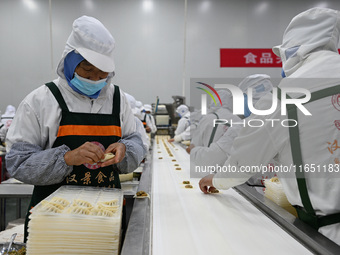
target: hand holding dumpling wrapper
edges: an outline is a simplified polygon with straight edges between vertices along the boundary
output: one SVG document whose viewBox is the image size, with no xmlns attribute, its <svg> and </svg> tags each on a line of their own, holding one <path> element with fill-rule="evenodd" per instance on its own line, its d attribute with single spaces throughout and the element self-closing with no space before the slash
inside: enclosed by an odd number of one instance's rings
<svg viewBox="0 0 340 255">
<path fill-rule="evenodd" d="M 105 162 L 115 157 L 116 156 L 112 153 L 106 153 L 105 155 L 104 153 L 104 158 L 99 161 L 101 162 Z"/>
</svg>

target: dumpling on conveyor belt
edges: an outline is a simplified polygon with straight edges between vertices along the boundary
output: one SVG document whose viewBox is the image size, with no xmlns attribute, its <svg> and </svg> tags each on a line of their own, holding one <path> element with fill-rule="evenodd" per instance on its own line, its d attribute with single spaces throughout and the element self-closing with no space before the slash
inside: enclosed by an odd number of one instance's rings
<svg viewBox="0 0 340 255">
<path fill-rule="evenodd" d="M 219 193 L 219 190 L 215 188 L 210 188 L 209 192 L 212 193 Z"/>
</svg>

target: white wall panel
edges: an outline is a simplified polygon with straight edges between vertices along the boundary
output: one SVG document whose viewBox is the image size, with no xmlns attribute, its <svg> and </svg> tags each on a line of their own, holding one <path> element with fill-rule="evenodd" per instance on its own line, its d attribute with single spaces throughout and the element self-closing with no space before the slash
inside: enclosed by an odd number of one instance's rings
<svg viewBox="0 0 340 255">
<path fill-rule="evenodd" d="M 49 23 L 49 14 L 48 1 L 44 0 L 25 1 L 19 0 L 0 0 L 0 76 L 1 80 L 0 85 L 0 111 L 4 112 L 8 104 L 12 104 L 17 107 L 22 99 L 31 91 L 50 79 L 52 65 L 50 56 Z"/>
</svg>

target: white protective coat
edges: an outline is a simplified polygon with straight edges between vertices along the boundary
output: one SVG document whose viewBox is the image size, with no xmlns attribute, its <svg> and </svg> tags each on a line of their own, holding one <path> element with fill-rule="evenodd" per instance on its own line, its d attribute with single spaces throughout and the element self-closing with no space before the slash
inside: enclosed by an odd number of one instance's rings
<svg viewBox="0 0 340 255">
<path fill-rule="evenodd" d="M 213 113 L 217 113 L 219 119 L 229 120 L 228 122 L 239 122 L 240 118 L 232 114 L 232 96 L 230 92 L 226 90 L 217 91 L 220 96 L 222 102 L 222 106 L 217 106 L 211 107 L 209 113 L 201 118 L 197 126 L 196 130 L 192 133 L 192 137 L 191 144 L 196 146 L 200 146 L 207 147 L 214 127 L 214 120 L 218 117 Z M 218 125 L 214 138 L 212 142 L 216 141 L 227 131 L 228 127 L 224 125 Z"/>
<path fill-rule="evenodd" d="M 275 47 L 274 52 L 279 53 L 282 58 L 284 70 L 288 78 L 283 79 L 279 86 L 281 88 L 296 87 L 305 88 L 312 92 L 340 84 L 340 57 L 337 50 L 340 26 L 340 15 L 338 11 L 320 8 L 314 8 L 303 13 L 294 18 L 285 32 L 282 45 Z M 307 117 L 298 110 L 301 146 L 303 162 L 310 168 L 314 164 L 322 169 L 330 163 L 335 167 L 339 166 L 340 152 L 337 145 L 340 140 L 340 132 L 336 121 L 339 120 L 340 105 L 338 101 L 331 97 L 327 97 L 304 106 L 311 112 L 313 117 Z M 271 122 L 267 122 L 262 128 L 244 127 L 234 142 L 233 151 L 225 166 L 233 166 L 240 170 L 244 166 L 259 166 L 267 164 L 273 158 L 284 166 L 290 167 L 293 163 L 288 128 L 283 126 L 278 122 L 273 128 Z M 327 215 L 340 212 L 340 183 L 339 172 L 331 172 L 314 174 L 307 172 L 305 176 L 311 202 L 317 215 Z M 277 172 L 289 201 L 293 205 L 302 206 L 294 171 L 285 174 L 282 170 Z M 213 179 L 213 185 L 220 189 L 226 189 L 244 183 L 253 173 L 242 172 L 232 179 L 230 173 L 218 173 Z M 321 233 L 340 245 L 340 224 L 334 224 L 318 229 Z M 257 119 L 287 119 L 287 115 L 281 115 L 281 108 L 279 103 L 276 111 L 271 116 L 252 116 Z M 272 102 L 271 95 L 266 95 L 255 105 L 261 109 L 269 109 Z M 301 45 L 297 51 L 287 59 L 286 50 Z M 297 97 L 297 93 L 290 93 L 291 98 Z"/>
<path fill-rule="evenodd" d="M 148 136 L 142 123 L 138 117 L 138 110 L 136 107 L 136 102 L 135 97 L 127 93 L 125 93 L 125 95 L 128 101 L 131 108 L 132 113 L 135 115 L 136 126 L 136 130 L 139 134 L 140 133 L 143 143 L 144 146 L 146 151 L 148 151 L 150 147 L 150 140 Z"/>
<path fill-rule="evenodd" d="M 174 136 L 174 140 L 175 142 L 179 142 L 189 140 L 191 139 L 191 128 L 192 126 L 191 125 L 187 127 L 183 132 L 179 134 Z"/>
<path fill-rule="evenodd" d="M 178 122 L 178 123 L 177 127 L 175 131 L 175 135 L 178 136 L 184 133 L 186 129 L 190 126 L 190 113 L 189 111 L 187 112 L 182 116 Z"/>
<path fill-rule="evenodd" d="M 153 133 L 153 134 L 157 132 L 157 129 L 154 118 L 151 114 L 143 113 L 142 111 L 141 115 L 141 119 L 143 122 L 144 118 L 145 118 L 146 122 L 146 125 L 151 128 L 151 133 Z M 146 119 L 145 117 L 146 116 Z"/>
<path fill-rule="evenodd" d="M 228 128 L 224 134 L 220 138 L 214 142 L 208 147 L 202 146 L 196 146 L 191 150 L 190 155 L 191 162 L 196 166 L 215 166 L 217 165 L 222 166 L 230 155 L 234 139 L 237 137 L 239 132 L 243 126 L 241 125 L 235 125 L 232 127 Z M 249 87 L 253 90 L 252 96 L 254 105 L 263 96 L 271 91 L 273 87 L 269 76 L 264 74 L 255 74 L 249 76 L 242 80 L 238 86 L 242 91 L 242 92 L 247 93 Z M 228 104 L 228 107 L 231 108 L 231 100 Z M 238 122 L 241 122 L 241 119 L 238 119 Z"/>
</svg>

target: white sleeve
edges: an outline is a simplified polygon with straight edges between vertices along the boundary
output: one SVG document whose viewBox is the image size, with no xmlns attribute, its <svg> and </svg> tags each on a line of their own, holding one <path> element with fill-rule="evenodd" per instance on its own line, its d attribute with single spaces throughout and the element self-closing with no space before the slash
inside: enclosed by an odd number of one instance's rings
<svg viewBox="0 0 340 255">
<path fill-rule="evenodd" d="M 197 126 L 197 128 L 194 135 L 192 137 L 192 144 L 194 144 L 196 146 L 208 146 L 208 141 L 209 143 L 210 138 L 213 128 L 213 120 L 216 118 L 215 115 L 211 114 L 207 114 L 201 119 Z"/>
<path fill-rule="evenodd" d="M 146 118 L 147 125 L 151 128 L 151 133 L 156 133 L 157 131 L 157 129 L 154 118 L 152 115 L 148 114 Z"/>
<path fill-rule="evenodd" d="M 209 147 L 195 146 L 190 152 L 190 159 L 195 165 L 196 166 L 212 166 L 221 165 L 225 162 L 228 157 L 219 146 L 215 143 Z"/>
<path fill-rule="evenodd" d="M 191 126 L 188 126 L 185 131 L 181 134 L 182 140 L 190 140 L 191 138 L 191 133 L 190 129 L 191 131 Z"/>
<path fill-rule="evenodd" d="M 238 127 L 230 127 L 225 133 L 218 141 L 211 144 L 210 147 L 205 147 L 199 146 L 192 149 L 190 153 L 190 158 L 193 163 L 197 166 L 215 166 L 217 165 L 222 166 L 231 154 L 231 149 L 233 145 L 234 140 L 238 135 L 240 128 Z"/>
<path fill-rule="evenodd" d="M 6 149 L 8 153 L 14 143 L 20 142 L 24 142 L 37 145 L 42 148 L 45 148 L 46 141 L 43 140 L 43 137 L 48 137 L 48 135 L 43 135 L 42 133 L 44 129 L 40 129 L 44 126 L 40 123 L 38 115 L 35 111 L 26 101 L 25 98 L 20 104 L 17 110 L 16 114 L 10 127 L 7 134 L 6 141 Z"/>
<path fill-rule="evenodd" d="M 279 150 L 279 145 L 274 143 L 271 138 L 266 126 L 260 127 L 253 127 L 245 126 L 240 132 L 239 136 L 234 141 L 231 155 L 225 163 L 223 170 L 215 175 L 213 179 L 213 185 L 219 189 L 228 189 L 231 187 L 241 184 L 245 182 L 256 173 L 255 171 L 261 170 L 261 166 L 267 165 L 269 161 L 275 157 Z M 280 132 L 278 129 L 276 132 L 278 136 Z"/>
<path fill-rule="evenodd" d="M 178 122 L 178 123 L 177 127 L 175 131 L 175 135 L 179 135 L 184 132 L 186 128 L 186 124 L 188 120 L 186 118 L 182 117 Z"/>
</svg>

